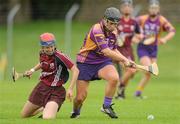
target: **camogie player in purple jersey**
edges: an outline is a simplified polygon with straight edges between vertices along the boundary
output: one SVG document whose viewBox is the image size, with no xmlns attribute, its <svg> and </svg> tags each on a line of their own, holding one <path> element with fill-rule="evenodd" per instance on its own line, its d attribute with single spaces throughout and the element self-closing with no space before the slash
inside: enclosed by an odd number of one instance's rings
<svg viewBox="0 0 180 124">
<path fill-rule="evenodd" d="M 25 72 L 25 76 L 30 77 L 33 73 L 34 72 L 41 69 L 41 74 L 39 79 L 40 81 L 39 82 L 33 90 L 30 95 L 28 100 L 24 106 L 21 115 L 24 118 L 30 117 L 42 112 L 42 118 L 45 119 L 54 119 L 65 99 L 66 93 L 65 89 L 62 85 L 68 81 L 69 75 L 68 68 L 72 73 L 72 78 L 70 82 L 70 85 L 67 91 L 67 98 L 72 99 L 73 93 L 73 89 L 75 85 L 78 75 L 79 71 L 76 66 L 68 57 L 61 52 L 55 49 L 55 38 L 53 34 L 49 33 L 45 33 L 41 35 L 40 36 L 40 43 L 41 47 L 39 63 L 36 66 L 29 70 Z"/>
<path fill-rule="evenodd" d="M 111 104 L 113 96 L 114 96 L 119 78 L 118 74 L 115 67 L 113 65 L 112 60 L 119 61 L 120 61 L 126 65 L 124 66 L 135 66 L 133 62 L 124 57 L 117 49 L 117 43 L 116 39 L 117 31 L 117 25 L 119 21 L 120 17 L 120 13 L 119 10 L 113 7 L 109 7 L 111 8 L 107 8 L 104 14 L 104 17 L 100 22 L 93 25 L 89 32 L 86 36 L 84 40 L 84 42 L 78 54 L 77 55 L 77 66 L 79 70 L 79 76 L 78 76 L 76 96 L 74 100 L 73 111 L 71 117 L 72 118 L 77 118 L 80 114 L 80 110 L 86 98 L 88 93 L 88 89 L 90 82 L 91 81 L 100 79 L 104 79 L 107 83 L 105 89 L 105 93 L 104 102 L 102 106 L 101 111 L 108 115 L 112 118 L 118 118 L 112 107 L 113 104 Z"/>
<path fill-rule="evenodd" d="M 154 62 L 158 62 L 157 61 L 158 45 L 164 44 L 172 38 L 175 34 L 175 29 L 166 18 L 161 15 L 160 14 L 160 8 L 159 1 L 157 0 L 150 0 L 149 7 L 149 14 L 138 17 L 137 20 L 141 28 L 142 28 L 145 39 L 149 38 L 150 37 L 154 37 L 154 42 L 150 44 L 146 45 L 141 42 L 138 45 L 137 51 L 140 62 L 143 65 L 149 65 Z M 136 91 L 135 96 L 142 98 L 142 92 L 147 84 L 151 77 L 152 76 L 148 73 L 145 73 L 138 86 Z M 159 34 L 163 32 L 168 32 L 165 36 L 161 37 Z"/>
</svg>

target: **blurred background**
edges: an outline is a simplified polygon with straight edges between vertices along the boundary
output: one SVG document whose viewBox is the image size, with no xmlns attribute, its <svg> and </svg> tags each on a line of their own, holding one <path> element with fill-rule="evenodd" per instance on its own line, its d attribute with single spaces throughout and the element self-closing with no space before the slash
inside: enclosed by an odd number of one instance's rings
<svg viewBox="0 0 180 124">
<path fill-rule="evenodd" d="M 6 63 L 1 65 L 0 70 L 1 73 L 5 71 L 8 72 L 2 75 L 1 78 L 7 75 L 9 76 L 10 70 L 12 66 L 16 66 L 20 71 L 24 71 L 25 69 L 29 68 L 38 61 L 39 39 L 39 35 L 44 32 L 51 32 L 55 34 L 57 41 L 57 45 L 59 49 L 66 53 L 74 60 L 77 53 L 81 45 L 83 40 L 91 25 L 95 22 L 99 21 L 103 16 L 103 14 L 106 8 L 112 6 L 119 8 L 120 4 L 120 0 L 0 0 L 0 53 L 1 63 Z M 172 24 L 176 26 L 180 23 L 180 15 L 179 17 L 180 9 L 180 0 L 160 0 L 161 10 L 162 15 L 166 17 Z M 134 5 L 136 16 L 147 13 L 148 4 L 148 0 L 134 0 Z M 25 58 L 26 64 L 21 60 Z"/>
<path fill-rule="evenodd" d="M 106 7 L 112 6 L 119 7 L 120 0 L 0 0 L 0 23 L 5 25 L 7 17 L 9 11 L 17 4 L 21 4 L 21 7 L 16 16 L 15 22 L 21 22 L 34 21 L 42 19 L 46 20 L 49 19 L 57 20 L 61 19 L 62 20 L 64 19 L 67 12 L 71 7 L 72 5 L 76 3 L 80 5 L 80 7 L 77 13 L 76 12 L 75 20 L 88 22 L 97 21 L 102 15 Z M 160 0 L 161 6 L 161 13 L 170 20 L 174 22 L 180 22 L 180 15 L 179 17 L 180 9 L 180 1 L 178 0 Z M 148 0 L 134 0 L 134 5 L 138 5 L 138 4 L 142 6 L 142 10 L 141 10 L 140 14 L 145 13 L 147 8 L 148 2 Z"/>
</svg>

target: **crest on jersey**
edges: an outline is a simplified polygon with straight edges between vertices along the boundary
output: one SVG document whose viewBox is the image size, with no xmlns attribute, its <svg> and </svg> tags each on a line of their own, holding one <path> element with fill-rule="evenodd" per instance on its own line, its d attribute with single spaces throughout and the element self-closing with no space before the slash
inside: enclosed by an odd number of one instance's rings
<svg viewBox="0 0 180 124">
<path fill-rule="evenodd" d="M 50 63 L 50 69 L 54 69 L 54 63 Z"/>
<path fill-rule="evenodd" d="M 132 24 L 130 28 L 132 32 L 133 31 L 135 30 L 135 26 L 133 25 Z"/>
<path fill-rule="evenodd" d="M 123 30 L 123 26 L 121 25 L 119 25 L 118 28 L 121 32 Z"/>
</svg>

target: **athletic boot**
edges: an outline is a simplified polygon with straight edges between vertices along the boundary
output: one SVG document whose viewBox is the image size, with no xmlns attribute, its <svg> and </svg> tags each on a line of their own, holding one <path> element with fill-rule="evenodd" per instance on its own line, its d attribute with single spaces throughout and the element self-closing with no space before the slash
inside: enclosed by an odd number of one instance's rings
<svg viewBox="0 0 180 124">
<path fill-rule="evenodd" d="M 135 93 L 135 97 L 143 99 L 142 94 L 142 92 L 140 91 L 136 91 Z"/>
<path fill-rule="evenodd" d="M 71 112 L 73 113 L 71 114 L 70 118 L 78 118 L 80 115 L 80 113 Z"/>
<path fill-rule="evenodd" d="M 124 86 L 120 86 L 118 89 L 117 96 L 115 96 L 115 100 L 116 99 L 122 100 L 125 99 L 125 87 Z"/>
<path fill-rule="evenodd" d="M 111 106 L 104 106 L 104 103 L 103 106 L 101 108 L 101 112 L 105 113 L 106 114 L 110 117 L 114 119 L 117 119 L 118 117 L 114 111 L 112 107 L 112 105 L 115 105 L 113 104 L 109 105 Z"/>
</svg>

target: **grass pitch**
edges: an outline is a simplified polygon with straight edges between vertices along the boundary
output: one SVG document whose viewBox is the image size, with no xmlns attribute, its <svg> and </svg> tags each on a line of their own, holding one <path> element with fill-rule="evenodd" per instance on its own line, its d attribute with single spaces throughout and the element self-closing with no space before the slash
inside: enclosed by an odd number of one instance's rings
<svg viewBox="0 0 180 124">
<path fill-rule="evenodd" d="M 6 75 L 6 80 L 1 82 L 0 83 L 0 124 L 47 124 L 51 123 L 55 124 L 59 123 L 70 124 L 68 123 L 77 124 L 176 124 L 180 123 L 180 91 L 179 93 L 180 85 L 180 57 L 179 53 L 180 39 L 180 25 L 176 25 L 176 30 L 177 30 L 175 38 L 164 46 L 160 46 L 159 50 L 158 62 L 160 73 L 158 77 L 153 77 L 149 84 L 145 89 L 144 93 L 147 97 L 147 99 L 141 100 L 134 98 L 134 92 L 136 88 L 137 84 L 141 77 L 141 73 L 138 73 L 133 80 L 131 80 L 127 89 L 127 99 L 123 101 L 113 100 L 115 104 L 114 108 L 120 117 L 114 121 L 99 111 L 103 102 L 105 82 L 103 80 L 99 81 L 95 81 L 90 84 L 89 92 L 88 97 L 86 101 L 83 106 L 80 118 L 76 119 L 70 119 L 69 117 L 72 110 L 72 103 L 66 100 L 57 116 L 57 119 L 53 120 L 43 120 L 36 117 L 25 119 L 20 119 L 20 112 L 30 93 L 33 87 L 37 84 L 39 72 L 37 72 L 33 75 L 32 79 L 22 79 L 18 80 L 15 85 L 9 78 L 9 75 Z M 13 64 L 19 72 L 23 71 L 30 68 L 38 62 L 39 40 L 39 35 L 44 32 L 50 32 L 54 33 L 58 42 L 57 45 L 58 48 L 64 51 L 64 22 L 51 21 L 49 22 L 39 22 L 20 24 L 16 24 L 14 29 L 13 58 Z M 75 56 L 79 49 L 84 39 L 85 35 L 88 31 L 91 25 L 92 24 L 86 23 L 82 24 L 82 23 L 75 22 L 73 26 L 72 47 L 72 57 L 75 61 Z M 6 29 L 4 25 L 0 29 L 0 53 L 4 53 L 6 50 Z M 154 115 L 155 119 L 153 120 L 147 120 L 147 116 L 150 114 Z M 65 87 L 69 86 L 67 83 Z"/>
</svg>

